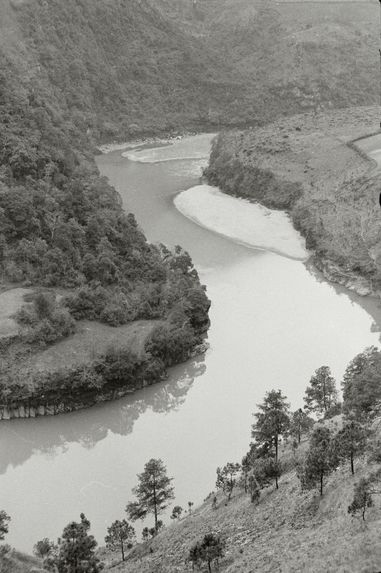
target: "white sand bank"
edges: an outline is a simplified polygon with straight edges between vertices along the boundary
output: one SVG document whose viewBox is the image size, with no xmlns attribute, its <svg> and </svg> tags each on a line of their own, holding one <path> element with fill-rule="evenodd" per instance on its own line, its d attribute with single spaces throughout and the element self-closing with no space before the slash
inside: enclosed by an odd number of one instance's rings
<svg viewBox="0 0 381 573">
<path fill-rule="evenodd" d="M 230 238 L 237 242 L 252 247 L 271 251 L 293 259 L 306 260 L 308 253 L 305 247 L 305 241 L 293 227 L 288 215 L 282 212 L 268 209 L 258 204 L 254 204 L 246 200 L 232 197 L 223 193 L 217 188 L 206 185 L 198 185 L 178 194 L 174 201 L 176 207 L 182 214 L 205 228 Z"/>
</svg>

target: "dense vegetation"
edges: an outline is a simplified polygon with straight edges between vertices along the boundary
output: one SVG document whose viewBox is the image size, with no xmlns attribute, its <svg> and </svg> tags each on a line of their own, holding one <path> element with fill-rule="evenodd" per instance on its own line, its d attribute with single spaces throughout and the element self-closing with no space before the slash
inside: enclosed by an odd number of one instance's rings
<svg viewBox="0 0 381 573">
<path fill-rule="evenodd" d="M 189 256 L 178 246 L 172 254 L 166 247 L 150 245 L 132 215 L 122 210 L 120 197 L 104 178 L 100 177 L 93 160 L 94 149 L 89 141 L 88 125 L 83 120 L 83 108 L 73 101 L 70 86 L 79 94 L 78 85 L 63 74 L 63 66 L 76 61 L 72 54 L 61 51 L 62 60 L 54 68 L 64 82 L 59 90 L 54 78 L 42 73 L 37 77 L 25 76 L 23 67 L 10 50 L 4 49 L 0 58 L 0 284 L 4 288 L 20 285 L 42 289 L 16 315 L 21 330 L 16 344 L 4 345 L 1 378 L 1 403 L 10 405 L 37 404 L 40 393 L 58 407 L 60 391 L 63 397 L 93 401 L 97 391 L 110 384 L 110 375 L 100 371 L 102 356 L 95 364 L 48 374 L 17 372 L 25 356 L 74 333 L 77 320 L 95 320 L 118 326 L 140 319 L 157 319 L 159 323 L 142 356 L 132 356 L 127 351 L 122 367 L 120 357 L 111 359 L 112 348 L 108 354 L 111 362 L 119 364 L 119 373 L 112 375 L 115 384 L 123 385 L 123 375 L 135 377 L 135 387 L 164 375 L 166 366 L 187 358 L 207 327 L 209 302 Z M 59 26 L 66 30 L 64 43 L 74 31 L 79 3 L 68 4 L 33 2 L 2 7 L 11 10 L 13 25 L 18 18 L 31 28 L 19 42 L 35 41 L 32 57 L 46 56 L 46 63 L 52 59 L 48 42 L 42 47 L 32 33 L 44 30 L 52 39 L 63 38 L 56 33 Z M 105 24 L 96 10 L 92 17 L 100 24 Z M 97 94 L 99 109 L 106 103 Z M 100 87 L 99 77 L 96 73 L 93 80 Z M 83 57 L 81 66 L 90 66 Z M 87 101 L 85 88 L 82 97 Z M 110 17 L 116 22 L 114 12 Z"/>
<path fill-rule="evenodd" d="M 125 138 L 148 133 L 250 123 L 256 125 L 276 116 L 312 109 L 377 103 L 378 90 L 374 77 L 377 72 L 377 4 L 348 2 L 345 8 L 330 3 L 307 5 L 274 3 L 262 0 L 120 0 L 111 3 L 100 0 L 69 0 L 64 3 L 57 0 L 6 0 L 0 14 L 5 24 L 25 47 L 29 80 L 40 93 L 42 88 L 48 91 L 51 100 L 82 133 L 87 131 L 95 140 L 117 136 Z M 4 50 L 16 59 L 9 45 L 9 36 L 4 29 Z"/>
</svg>

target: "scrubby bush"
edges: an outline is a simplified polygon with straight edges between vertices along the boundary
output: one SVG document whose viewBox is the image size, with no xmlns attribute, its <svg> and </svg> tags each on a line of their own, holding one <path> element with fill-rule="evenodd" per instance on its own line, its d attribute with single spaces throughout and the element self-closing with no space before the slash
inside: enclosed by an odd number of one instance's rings
<svg viewBox="0 0 381 573">
<path fill-rule="evenodd" d="M 37 542 L 34 546 L 34 553 L 37 557 L 44 558 L 52 551 L 53 545 L 54 545 L 52 541 L 47 538 L 43 538 L 43 539 Z"/>
<path fill-rule="evenodd" d="M 194 346 L 196 339 L 193 331 L 188 322 L 180 326 L 167 323 L 157 326 L 148 339 L 145 345 L 145 349 L 147 353 L 162 360 L 167 367 L 175 363 L 186 360 L 189 356 L 189 352 Z"/>
<path fill-rule="evenodd" d="M 56 301 L 55 296 L 51 293 L 38 292 L 32 302 L 22 306 L 16 314 L 15 318 L 21 327 L 22 335 L 25 341 L 31 344 L 35 344 L 41 346 L 51 344 L 75 332 L 75 322 L 66 308 Z"/>
<path fill-rule="evenodd" d="M 195 543 L 190 549 L 188 559 L 193 565 L 200 567 L 203 563 L 207 564 L 209 573 L 212 571 L 211 566 L 215 563 L 218 569 L 220 559 L 224 556 L 225 552 L 226 543 L 220 536 L 210 533 L 205 535 L 202 540 Z"/>
<path fill-rule="evenodd" d="M 237 482 L 238 473 L 242 470 L 240 464 L 236 463 L 229 462 L 223 467 L 216 470 L 217 475 L 216 484 L 217 489 L 221 489 L 227 497 L 228 500 L 230 500 L 235 486 Z"/>
<path fill-rule="evenodd" d="M 350 515 L 355 516 L 359 513 L 361 514 L 363 520 L 365 521 L 366 510 L 374 505 L 373 498 L 373 487 L 370 479 L 362 478 L 356 485 L 354 489 L 354 495 L 353 499 L 351 503 L 348 507 L 348 512 Z"/>
</svg>

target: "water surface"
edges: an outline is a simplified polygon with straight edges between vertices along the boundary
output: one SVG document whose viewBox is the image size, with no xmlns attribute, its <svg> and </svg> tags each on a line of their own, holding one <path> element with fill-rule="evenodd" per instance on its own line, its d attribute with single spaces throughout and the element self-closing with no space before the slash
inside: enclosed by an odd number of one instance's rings
<svg viewBox="0 0 381 573">
<path fill-rule="evenodd" d="M 216 467 L 229 461 L 240 460 L 248 445 L 253 411 L 268 389 L 281 388 L 295 408 L 301 406 L 303 392 L 313 371 L 323 364 L 329 365 L 339 380 L 348 361 L 366 346 L 379 343 L 381 318 L 379 310 L 373 301 L 354 296 L 321 280 L 318 275 L 311 274 L 302 262 L 246 247 L 197 225 L 177 211 L 173 201 L 178 193 L 197 184 L 208 150 L 210 136 L 199 136 L 180 147 L 180 160 L 172 160 L 177 148 L 167 150 L 171 156 L 144 151 L 136 153 L 132 162 L 118 151 L 98 158 L 99 167 L 121 194 L 126 210 L 133 212 L 150 240 L 170 245 L 181 244 L 190 252 L 212 301 L 211 313 L 210 348 L 206 355 L 172 369 L 169 380 L 123 399 L 84 411 L 52 418 L 3 422 L 0 427 L 0 504 L 12 517 L 8 542 L 29 552 L 37 539 L 58 537 L 65 525 L 83 511 L 91 521 L 93 532 L 101 543 L 107 527 L 113 520 L 122 518 L 138 473 L 150 457 L 162 457 L 173 479 L 178 503 L 185 507 L 188 501 L 199 502 L 214 488 Z"/>
</svg>

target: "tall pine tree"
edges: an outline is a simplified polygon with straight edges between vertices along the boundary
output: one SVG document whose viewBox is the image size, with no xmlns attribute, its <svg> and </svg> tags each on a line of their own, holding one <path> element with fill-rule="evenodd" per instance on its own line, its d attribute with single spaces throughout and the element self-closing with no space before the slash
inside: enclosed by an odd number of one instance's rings
<svg viewBox="0 0 381 573">
<path fill-rule="evenodd" d="M 281 437 L 287 434 L 290 426 L 289 409 L 289 404 L 286 402 L 287 398 L 281 394 L 281 390 L 273 390 L 267 393 L 263 403 L 258 405 L 259 412 L 255 413 L 256 421 L 252 427 L 252 436 L 257 444 L 268 449 L 269 455 L 274 458 L 276 468 L 279 464 L 279 442 Z M 274 474 L 276 488 L 278 489 L 279 468 Z"/>
<path fill-rule="evenodd" d="M 174 489 L 171 484 L 173 478 L 168 477 L 166 471 L 166 467 L 161 459 L 151 459 L 145 464 L 144 471 L 138 475 L 138 485 L 132 490 L 138 501 L 127 503 L 126 511 L 132 521 L 143 519 L 151 512 L 154 516 L 156 534 L 158 530 L 158 515 L 164 511 L 168 505 L 168 502 L 174 498 Z"/>
<path fill-rule="evenodd" d="M 323 415 L 337 402 L 337 393 L 335 381 L 328 366 L 322 366 L 316 370 L 314 375 L 311 377 L 309 385 L 306 389 L 304 398 L 306 411 L 313 412 Z"/>
</svg>

